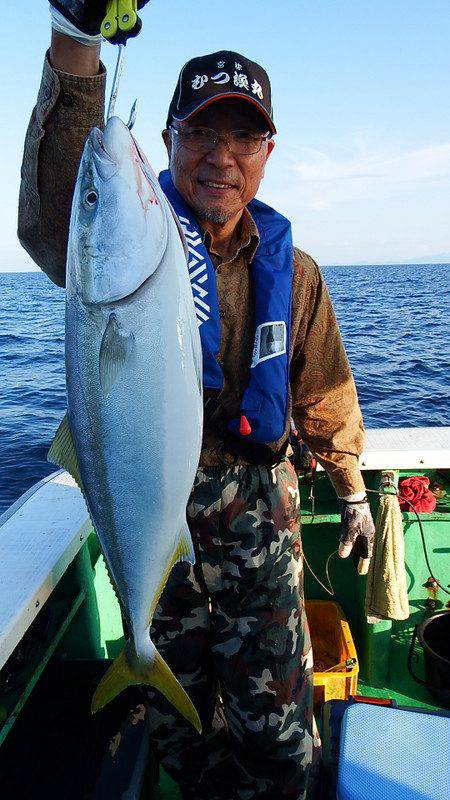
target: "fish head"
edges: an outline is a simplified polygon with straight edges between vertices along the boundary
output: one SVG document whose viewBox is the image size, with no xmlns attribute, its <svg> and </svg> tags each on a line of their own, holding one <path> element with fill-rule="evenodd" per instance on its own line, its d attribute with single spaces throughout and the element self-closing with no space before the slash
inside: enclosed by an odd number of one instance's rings
<svg viewBox="0 0 450 800">
<path fill-rule="evenodd" d="M 67 282 L 86 304 L 108 304 L 126 298 L 137 290 L 157 269 L 163 258 L 168 238 L 168 204 L 156 177 L 125 124 L 117 117 L 110 117 L 103 132 L 96 128 L 92 129 L 85 144 L 74 194 L 69 238 Z"/>
</svg>

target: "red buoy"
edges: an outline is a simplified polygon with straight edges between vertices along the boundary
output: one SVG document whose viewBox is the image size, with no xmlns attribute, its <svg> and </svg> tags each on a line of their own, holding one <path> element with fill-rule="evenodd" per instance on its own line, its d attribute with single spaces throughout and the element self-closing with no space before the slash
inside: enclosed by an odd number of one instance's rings
<svg viewBox="0 0 450 800">
<path fill-rule="evenodd" d="M 239 433 L 244 436 L 251 434 L 252 430 L 248 420 L 245 415 L 241 415 L 240 420 Z"/>
</svg>

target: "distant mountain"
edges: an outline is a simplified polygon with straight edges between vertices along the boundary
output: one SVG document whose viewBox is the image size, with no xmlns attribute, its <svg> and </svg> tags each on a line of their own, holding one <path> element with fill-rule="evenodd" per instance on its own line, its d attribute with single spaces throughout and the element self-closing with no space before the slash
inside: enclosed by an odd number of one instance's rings
<svg viewBox="0 0 450 800">
<path fill-rule="evenodd" d="M 450 252 L 443 252 L 432 256 L 419 258 L 406 258 L 402 260 L 397 259 L 389 261 L 366 260 L 351 264 L 331 264 L 327 265 L 323 264 L 323 266 L 353 266 L 357 267 L 377 265 L 378 266 L 391 266 L 406 264 L 404 265 L 413 264 L 450 264 Z"/>
<path fill-rule="evenodd" d="M 402 263 L 431 264 L 444 264 L 450 263 L 450 251 L 442 252 L 426 258 L 417 258 L 405 260 L 406 261 Z"/>
</svg>

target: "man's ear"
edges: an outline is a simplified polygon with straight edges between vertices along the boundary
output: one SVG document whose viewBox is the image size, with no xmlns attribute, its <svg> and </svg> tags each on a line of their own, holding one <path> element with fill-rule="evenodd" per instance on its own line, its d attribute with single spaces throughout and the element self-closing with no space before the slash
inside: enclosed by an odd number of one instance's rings
<svg viewBox="0 0 450 800">
<path fill-rule="evenodd" d="M 166 129 L 162 131 L 162 137 L 167 150 L 168 156 L 170 161 L 171 151 L 171 146 L 172 142 L 169 130 Z"/>
<path fill-rule="evenodd" d="M 275 144 L 274 140 L 270 139 L 269 139 L 267 143 L 267 151 L 266 156 L 263 167 L 261 176 L 261 180 L 265 175 L 265 166 L 270 155 L 274 148 Z"/>
<path fill-rule="evenodd" d="M 275 142 L 273 139 L 269 139 L 267 143 L 267 154 L 266 161 L 267 161 L 275 146 Z"/>
</svg>

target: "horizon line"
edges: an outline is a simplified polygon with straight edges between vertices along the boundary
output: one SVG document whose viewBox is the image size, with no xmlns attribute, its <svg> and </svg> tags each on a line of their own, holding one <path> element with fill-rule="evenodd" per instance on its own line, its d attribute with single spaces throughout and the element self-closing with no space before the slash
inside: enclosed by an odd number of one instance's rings
<svg viewBox="0 0 450 800">
<path fill-rule="evenodd" d="M 321 263 L 317 265 L 321 268 L 356 267 L 375 266 L 450 266 L 450 261 L 431 261 L 422 260 L 420 261 L 402 261 L 370 262 L 330 263 L 331 264 Z M 26 269 L 6 270 L 0 269 L 0 275 L 25 274 L 36 274 L 47 275 L 44 271 L 38 267 L 35 269 Z"/>
</svg>

